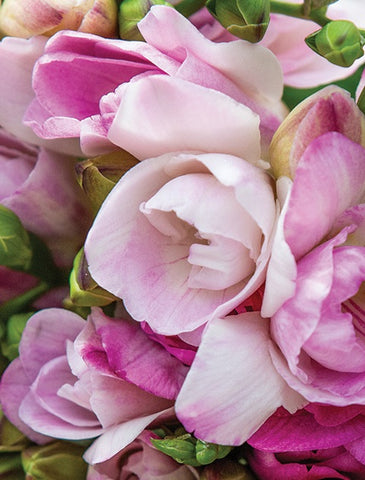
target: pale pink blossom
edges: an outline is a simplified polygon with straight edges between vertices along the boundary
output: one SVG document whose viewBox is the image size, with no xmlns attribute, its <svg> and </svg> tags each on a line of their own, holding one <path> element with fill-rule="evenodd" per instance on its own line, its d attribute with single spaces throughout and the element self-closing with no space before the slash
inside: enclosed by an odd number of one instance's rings
<svg viewBox="0 0 365 480">
<path fill-rule="evenodd" d="M 286 112 L 281 102 L 282 80 L 279 63 L 267 49 L 240 41 L 219 44 L 209 41 L 185 18 L 171 7 L 154 6 L 138 26 L 147 42 L 115 40 L 74 32 L 60 32 L 47 42 L 44 53 L 36 64 L 33 73 L 33 87 L 35 96 L 24 117 L 27 125 L 31 126 L 36 134 L 44 138 L 65 138 L 80 137 L 84 154 L 96 155 L 120 146 L 141 159 L 167 152 L 180 150 L 233 153 L 224 149 L 229 139 L 221 145 L 222 150 L 216 150 L 216 143 L 230 133 L 231 126 L 244 105 L 259 116 L 264 153 L 272 136 Z M 163 83 L 153 77 L 164 75 Z"/>
<path fill-rule="evenodd" d="M 264 280 L 265 269 L 270 253 L 270 243 L 277 216 L 272 180 L 263 170 L 238 157 L 220 154 L 167 154 L 160 157 L 145 160 L 128 171 L 114 188 L 103 204 L 88 235 L 85 251 L 91 275 L 104 288 L 123 300 L 127 309 L 135 320 L 147 323 L 155 333 L 165 335 L 178 335 L 201 328 L 213 316 L 227 314 L 258 288 Z M 244 157 L 251 158 L 256 155 L 248 140 Z"/>
</svg>

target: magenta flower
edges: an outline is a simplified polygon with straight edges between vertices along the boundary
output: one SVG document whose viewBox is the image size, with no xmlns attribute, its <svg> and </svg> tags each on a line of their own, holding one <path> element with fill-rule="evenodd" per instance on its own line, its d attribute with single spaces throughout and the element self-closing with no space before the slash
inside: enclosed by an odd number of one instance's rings
<svg viewBox="0 0 365 480">
<path fill-rule="evenodd" d="M 247 450 L 247 458 L 251 467 L 258 476 L 263 479 L 294 479 L 313 480 L 326 478 L 355 479 L 362 479 L 365 472 L 365 459 L 363 446 L 365 437 L 365 410 L 363 406 L 355 405 L 348 407 L 334 407 L 318 404 L 309 404 L 306 408 L 291 415 L 281 408 L 247 441 L 253 448 Z"/>
<path fill-rule="evenodd" d="M 187 368 L 162 347 L 148 338 L 136 323 L 107 317 L 96 308 L 86 322 L 76 314 L 62 309 L 47 309 L 37 313 L 28 321 L 20 343 L 20 356 L 11 363 L 1 378 L 0 397 L 3 410 L 12 423 L 36 442 L 43 443 L 54 437 L 74 440 L 99 437 L 86 452 L 85 458 L 90 464 L 102 462 L 110 458 L 129 444 L 154 420 L 164 413 L 168 413 L 185 377 Z"/>
<path fill-rule="evenodd" d="M 238 154 L 229 145 L 233 135 L 230 131 L 244 105 L 259 115 L 263 145 L 265 149 L 285 113 L 281 100 L 282 88 L 281 72 L 275 57 L 265 48 L 240 41 L 216 45 L 199 33 L 191 23 L 172 8 L 164 6 L 155 6 L 138 25 L 147 43 L 115 40 L 74 32 L 60 32 L 50 39 L 33 72 L 33 85 L 35 96 L 25 115 L 26 124 L 31 126 L 36 134 L 44 138 L 63 138 L 80 137 L 83 150 L 86 155 L 95 155 L 121 146 L 140 159 L 180 150 L 215 151 Z M 222 141 L 223 150 L 215 148 Z M 188 116 L 189 122 L 180 120 Z M 153 79 L 157 75 L 166 77 Z"/>
</svg>

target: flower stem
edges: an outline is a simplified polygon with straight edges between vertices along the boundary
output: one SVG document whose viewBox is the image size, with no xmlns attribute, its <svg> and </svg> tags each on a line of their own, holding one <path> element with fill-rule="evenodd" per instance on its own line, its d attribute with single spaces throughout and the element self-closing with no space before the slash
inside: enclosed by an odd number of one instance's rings
<svg viewBox="0 0 365 480">
<path fill-rule="evenodd" d="M 270 7 L 271 13 L 277 13 L 289 16 L 313 21 L 319 25 L 323 26 L 332 21 L 324 14 L 322 9 L 312 10 L 308 15 L 304 13 L 304 4 L 292 4 L 281 2 L 282 1 L 270 0 Z"/>
<path fill-rule="evenodd" d="M 188 17 L 199 10 L 203 7 L 205 6 L 205 0 L 181 0 L 178 4 L 174 5 L 175 9 L 180 13 L 186 17 Z"/>
</svg>

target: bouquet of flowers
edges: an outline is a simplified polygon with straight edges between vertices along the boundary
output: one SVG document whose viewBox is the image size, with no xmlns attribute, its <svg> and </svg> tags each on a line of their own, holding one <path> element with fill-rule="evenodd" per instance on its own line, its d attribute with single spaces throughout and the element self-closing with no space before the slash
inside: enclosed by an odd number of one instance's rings
<svg viewBox="0 0 365 480">
<path fill-rule="evenodd" d="M 362 0 L 300 0 L 291 2 L 262 0 L 3 0 L 0 7 L 0 335 L 1 356 L 0 479 L 75 480 L 304 480 L 365 478 L 365 145 L 364 4 Z"/>
</svg>

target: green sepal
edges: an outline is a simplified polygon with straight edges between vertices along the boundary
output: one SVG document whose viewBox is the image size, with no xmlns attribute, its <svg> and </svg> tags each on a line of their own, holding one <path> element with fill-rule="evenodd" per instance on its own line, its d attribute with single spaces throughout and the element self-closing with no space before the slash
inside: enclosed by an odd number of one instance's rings
<svg viewBox="0 0 365 480">
<path fill-rule="evenodd" d="M 137 24 L 148 12 L 153 5 L 166 5 L 172 7 L 171 3 L 164 0 L 123 0 L 119 8 L 119 30 L 120 38 L 128 40 L 144 40 L 138 28 Z"/>
<path fill-rule="evenodd" d="M 108 154 L 85 160 L 76 164 L 76 170 L 78 181 L 87 196 L 94 211 L 96 214 L 106 197 L 124 173 L 139 162 L 136 158 L 127 152 L 121 150 Z"/>
<path fill-rule="evenodd" d="M 314 51 L 325 58 L 332 63 L 344 67 L 350 67 L 356 59 L 363 56 L 363 47 L 365 42 L 359 30 L 354 23 L 346 20 L 336 20 L 328 23 L 322 28 L 308 36 L 305 40 L 308 46 Z"/>
<path fill-rule="evenodd" d="M 270 14 L 270 0 L 258 0 L 254 2 L 250 0 L 208 0 L 206 5 L 211 14 L 231 33 L 239 38 L 244 39 L 253 43 L 260 41 L 263 37 L 269 24 Z"/>
<path fill-rule="evenodd" d="M 21 313 L 12 315 L 9 319 L 7 323 L 5 340 L 1 344 L 1 349 L 2 353 L 7 359 L 11 361 L 18 357 L 19 353 L 18 348 L 22 333 L 28 320 L 33 314 L 33 312 L 26 313 Z"/>
<path fill-rule="evenodd" d="M 75 257 L 72 271 L 70 277 L 70 302 L 78 307 L 105 306 L 115 301 L 117 299 L 113 295 L 102 288 L 94 281 L 89 272 L 83 248 L 82 248 Z"/>
<path fill-rule="evenodd" d="M 198 466 L 202 465 L 197 461 L 195 454 L 195 444 L 190 434 L 186 434 L 177 438 L 169 438 L 157 439 L 151 438 L 151 443 L 159 450 L 172 458 L 179 463 L 180 463 L 192 466 Z"/>
<path fill-rule="evenodd" d="M 360 110 L 365 114 L 365 87 L 364 87 L 358 99 L 357 104 Z"/>
<path fill-rule="evenodd" d="M 28 233 L 24 228 L 18 216 L 9 209 L 0 204 L 0 265 L 16 269 L 27 270 L 31 264 L 32 256 L 32 250 Z"/>
</svg>

